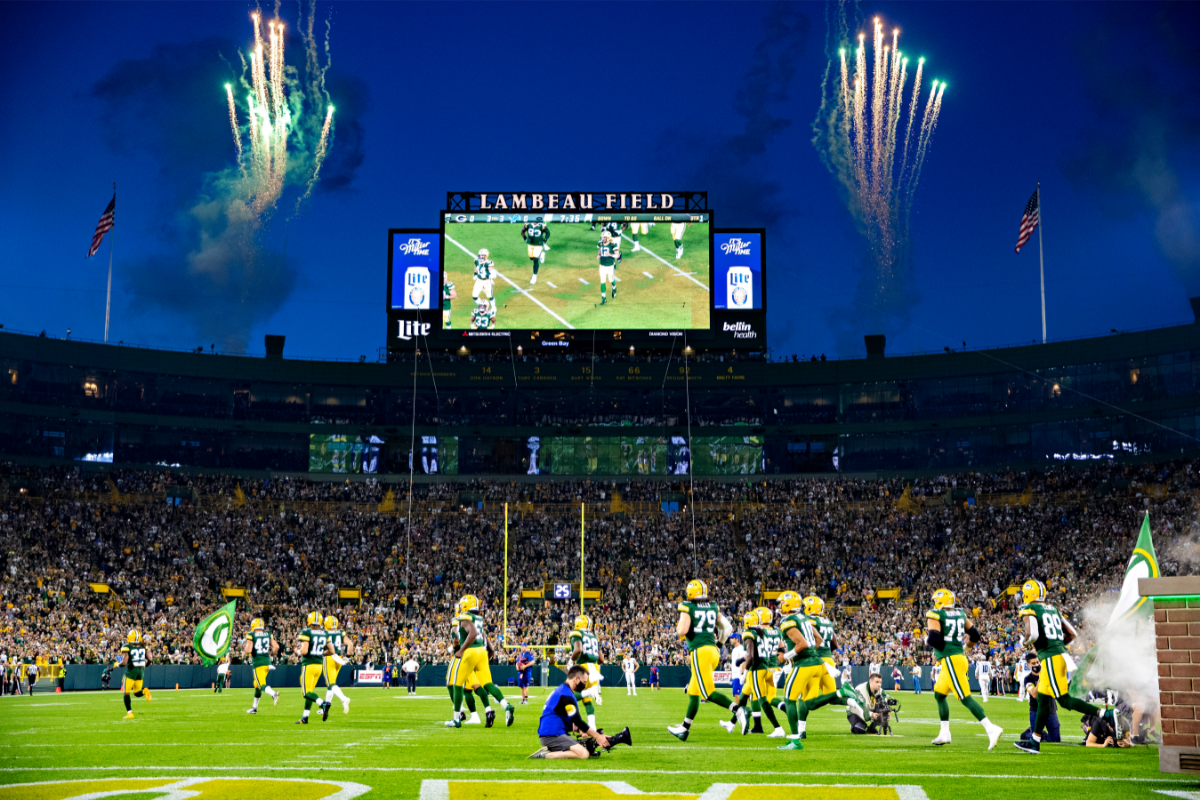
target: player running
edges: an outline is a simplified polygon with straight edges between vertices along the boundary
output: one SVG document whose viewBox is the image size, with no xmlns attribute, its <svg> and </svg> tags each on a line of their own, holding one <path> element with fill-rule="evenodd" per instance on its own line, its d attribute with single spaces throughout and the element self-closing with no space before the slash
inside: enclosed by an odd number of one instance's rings
<svg viewBox="0 0 1200 800">
<path fill-rule="evenodd" d="M 479 250 L 474 263 L 474 283 L 472 296 L 476 303 L 480 303 L 479 297 L 486 297 L 494 315 L 496 308 L 494 296 L 494 279 L 496 272 L 495 264 L 490 258 L 490 253 L 488 249 L 484 248 Z"/>
<path fill-rule="evenodd" d="M 638 252 L 641 248 L 639 239 L 639 235 L 648 235 L 649 229 L 656 223 L 650 222 L 633 222 L 630 226 L 629 231 L 633 244 L 630 252 Z"/>
<path fill-rule="evenodd" d="M 1018 749 L 1031 753 L 1039 753 L 1042 736 L 1054 705 L 1054 701 L 1066 708 L 1088 716 L 1101 717 L 1113 727 L 1115 740 L 1120 738 L 1119 722 L 1115 710 L 1111 708 L 1103 709 L 1068 694 L 1068 684 L 1065 654 L 1067 645 L 1077 636 L 1076 631 L 1054 606 L 1046 603 L 1046 586 L 1039 580 L 1029 580 L 1022 587 L 1023 604 L 1019 610 L 1019 616 L 1024 620 L 1026 641 L 1033 643 L 1041 667 L 1036 689 L 1037 713 L 1030 739 L 1023 739 L 1014 743 Z"/>
<path fill-rule="evenodd" d="M 129 720 L 134 718 L 130 696 L 144 697 L 148 703 L 153 699 L 149 689 L 143 686 L 144 672 L 148 662 L 148 646 L 142 642 L 142 636 L 138 630 L 132 628 L 127 635 L 127 641 L 120 651 L 122 658 L 120 665 L 125 668 L 123 684 L 123 700 L 127 712 L 124 718 Z"/>
<path fill-rule="evenodd" d="M 472 312 L 471 319 L 471 328 L 474 330 L 488 330 L 494 327 L 496 313 L 494 305 L 494 301 L 489 301 L 488 297 L 481 294 L 476 300 L 477 304 Z"/>
<path fill-rule="evenodd" d="M 550 234 L 548 226 L 540 220 L 522 226 L 521 235 L 527 245 L 527 254 L 532 263 L 532 275 L 529 284 L 536 284 L 540 264 L 545 263 L 545 253 L 549 249 L 548 241 Z"/>
<path fill-rule="evenodd" d="M 442 291 L 443 307 L 442 316 L 444 329 L 452 329 L 451 301 L 458 298 L 455 289 L 455 284 L 448 280 L 444 283 Z"/>
<path fill-rule="evenodd" d="M 967 674 L 968 662 L 964 652 L 964 638 L 975 644 L 980 640 L 980 633 L 962 609 L 955 608 L 955 596 L 950 590 L 943 588 L 932 593 L 934 608 L 927 612 L 927 643 L 937 657 L 938 674 L 933 688 L 941 726 L 939 735 L 931 742 L 935 745 L 945 745 L 951 742 L 947 697 L 952 689 L 960 701 L 984 727 L 989 739 L 989 750 L 995 748 L 1003 729 L 990 721 L 982 707 L 972 698 Z"/>
<path fill-rule="evenodd" d="M 570 657 L 571 664 L 583 666 L 588 672 L 588 679 L 580 695 L 588 724 L 592 728 L 596 727 L 595 712 L 594 705 L 602 705 L 600 682 L 602 678 L 598 665 L 603 662 L 598 639 L 593 631 L 592 621 L 588 615 L 581 614 L 574 620 L 574 628 L 569 637 L 569 641 L 573 648 Z"/>
<path fill-rule="evenodd" d="M 453 718 L 444 724 L 448 727 L 461 728 L 463 720 L 462 708 L 469 681 L 474 677 L 488 694 L 500 701 L 506 715 L 506 726 L 512 726 L 515 716 L 515 709 L 503 696 L 492 680 L 489 662 L 489 649 L 482 616 L 476 613 L 480 604 L 474 595 L 465 595 L 459 601 L 452 631 L 457 643 L 457 648 L 454 652 L 447 671 L 447 685 L 454 707 Z M 489 706 L 488 728 L 492 726 L 491 711 Z"/>
<path fill-rule="evenodd" d="M 718 636 L 723 640 L 732 632 L 730 623 L 721 613 L 717 604 L 708 599 L 709 588 L 703 580 L 691 580 L 686 587 L 686 600 L 678 605 L 679 616 L 676 628 L 678 636 L 685 641 L 690 657 L 691 675 L 686 690 L 689 699 L 685 717 L 680 725 L 667 727 L 669 732 L 682 741 L 686 741 L 702 698 L 728 710 L 732 704 L 730 698 L 715 690 L 713 674 L 719 661 Z"/>
<path fill-rule="evenodd" d="M 612 297 L 615 302 L 616 291 L 617 291 L 615 274 L 617 266 L 621 260 L 620 245 L 619 239 L 614 239 L 609 231 L 605 230 L 602 234 L 598 248 L 599 280 L 602 305 L 607 303 L 606 290 L 606 282 L 612 286 Z"/>
<path fill-rule="evenodd" d="M 265 693 L 272 698 L 274 706 L 278 704 L 279 693 L 270 687 L 267 681 L 271 667 L 271 657 L 278 653 L 278 644 L 270 633 L 265 630 L 264 620 L 255 617 L 251 622 L 250 630 L 246 634 L 243 649 L 244 656 L 249 657 L 253 672 L 254 688 L 254 698 L 252 706 L 246 713 L 256 714 L 261 696 Z"/>
<path fill-rule="evenodd" d="M 299 632 L 295 654 L 301 658 L 301 667 L 300 684 L 305 702 L 302 716 L 295 724 L 309 724 L 309 716 L 314 703 L 320 704 L 320 699 L 315 690 L 323 672 L 323 654 L 326 649 L 327 638 L 323 626 L 323 616 L 319 611 L 313 611 L 308 614 L 306 620 L 307 627 Z"/>
<path fill-rule="evenodd" d="M 338 619 L 332 615 L 324 619 L 323 624 L 326 636 L 326 645 L 324 649 L 323 670 L 327 691 L 322 706 L 322 721 L 327 720 L 333 697 L 341 699 L 344 715 L 349 713 L 350 699 L 342 691 L 337 681 L 340 668 L 348 662 L 344 655 L 355 655 L 354 643 L 348 639 L 340 628 Z"/>
<path fill-rule="evenodd" d="M 741 734 L 763 733 L 761 715 L 765 712 L 774 729 L 768 738 L 782 738 L 785 734 L 775 715 L 771 704 L 774 699 L 776 691 L 772 675 L 772 664 L 777 662 L 777 653 L 780 643 L 780 636 L 770 625 L 773 616 L 768 608 L 758 607 L 747 613 L 743 619 L 744 629 L 742 635 L 746 673 L 746 680 L 738 698 L 733 720 L 719 722 L 731 734 L 740 726 Z M 753 729 L 749 724 L 745 710 L 749 703 L 753 717 Z"/>
<path fill-rule="evenodd" d="M 801 695 L 807 711 L 800 717 L 805 720 L 807 713 L 828 704 L 844 706 L 854 697 L 853 688 L 844 684 L 844 690 L 839 690 L 836 679 L 838 674 L 832 651 L 836 644 L 836 636 L 833 624 L 824 614 L 825 607 L 822 599 L 812 594 L 802 599 L 802 609 L 806 617 L 812 621 L 822 640 L 821 644 L 815 649 L 815 655 L 819 657 L 824 667 L 824 671 L 810 678 Z M 801 739 L 807 738 L 802 732 Z"/>
<path fill-rule="evenodd" d="M 784 616 L 779 629 L 786 638 L 783 658 L 792 666 L 785 685 L 785 702 L 791 734 L 787 736 L 789 743 L 777 749 L 788 750 L 802 750 L 801 738 L 805 737 L 808 708 L 802 698 L 803 690 L 814 680 L 819 684 L 826 665 L 818 652 L 824 641 L 817 629 L 816 620 L 802 613 L 802 600 L 796 592 L 788 591 L 780 595 L 780 611 Z"/>
<path fill-rule="evenodd" d="M 676 250 L 676 260 L 683 258 L 683 239 L 684 233 L 691 224 L 691 222 L 684 222 L 672 222 L 670 226 L 670 231 Z"/>
</svg>

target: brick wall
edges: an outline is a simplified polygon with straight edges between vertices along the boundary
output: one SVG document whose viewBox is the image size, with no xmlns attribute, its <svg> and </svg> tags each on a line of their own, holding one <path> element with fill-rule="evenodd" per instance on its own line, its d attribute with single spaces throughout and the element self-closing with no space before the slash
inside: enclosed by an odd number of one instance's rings
<svg viewBox="0 0 1200 800">
<path fill-rule="evenodd" d="M 1200 728 L 1200 599 L 1183 600 L 1154 600 L 1155 628 L 1164 746 L 1193 749 L 1199 746 Z"/>
</svg>

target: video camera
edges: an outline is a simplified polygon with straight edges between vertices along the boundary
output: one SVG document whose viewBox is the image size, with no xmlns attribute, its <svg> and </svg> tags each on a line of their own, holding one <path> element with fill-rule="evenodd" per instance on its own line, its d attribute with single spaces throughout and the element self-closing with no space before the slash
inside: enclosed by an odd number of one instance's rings
<svg viewBox="0 0 1200 800">
<path fill-rule="evenodd" d="M 901 710 L 901 702 L 887 693 L 882 687 L 872 693 L 869 688 L 869 683 L 864 683 L 854 689 L 859 700 L 851 700 L 847 706 L 847 717 L 853 734 L 890 735 L 893 718 L 898 721 Z"/>
</svg>

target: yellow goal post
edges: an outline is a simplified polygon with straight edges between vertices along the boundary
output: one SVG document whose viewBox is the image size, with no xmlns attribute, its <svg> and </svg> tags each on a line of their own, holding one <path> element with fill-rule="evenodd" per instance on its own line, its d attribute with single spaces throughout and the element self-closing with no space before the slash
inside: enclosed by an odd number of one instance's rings
<svg viewBox="0 0 1200 800">
<path fill-rule="evenodd" d="M 503 594 L 504 598 L 503 613 L 503 649 L 519 649 L 540 650 L 544 659 L 547 650 L 558 650 L 571 649 L 571 645 L 531 644 L 510 644 L 507 627 L 507 611 L 509 600 L 508 560 L 509 534 L 508 502 L 504 506 L 504 587 Z M 581 549 L 579 594 L 580 604 L 580 614 L 584 614 L 585 566 L 585 504 L 581 502 L 581 534 L 580 543 Z"/>
</svg>

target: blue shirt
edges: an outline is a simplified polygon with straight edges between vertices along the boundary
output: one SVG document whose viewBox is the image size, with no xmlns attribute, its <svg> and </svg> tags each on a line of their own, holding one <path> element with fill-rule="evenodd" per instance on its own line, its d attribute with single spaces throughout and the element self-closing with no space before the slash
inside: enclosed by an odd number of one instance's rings
<svg viewBox="0 0 1200 800">
<path fill-rule="evenodd" d="M 519 672 L 524 674 L 527 678 L 536 657 L 529 651 L 525 651 L 520 654 L 519 659 L 528 662 L 527 666 L 519 670 Z"/>
<path fill-rule="evenodd" d="M 538 731 L 539 736 L 553 736 L 566 735 L 571 729 L 571 715 L 578 713 L 578 701 L 569 685 L 565 683 L 554 690 L 545 702 L 539 724 Z"/>
</svg>

